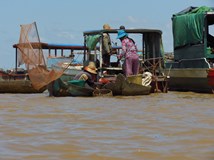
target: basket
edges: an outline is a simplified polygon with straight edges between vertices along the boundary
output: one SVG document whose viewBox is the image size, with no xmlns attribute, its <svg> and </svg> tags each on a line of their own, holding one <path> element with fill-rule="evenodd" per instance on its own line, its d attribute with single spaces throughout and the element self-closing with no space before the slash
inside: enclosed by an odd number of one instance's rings
<svg viewBox="0 0 214 160">
<path fill-rule="evenodd" d="M 140 74 L 136 75 L 128 76 L 127 79 L 130 83 L 139 84 L 137 85 L 142 85 L 142 74 Z"/>
</svg>

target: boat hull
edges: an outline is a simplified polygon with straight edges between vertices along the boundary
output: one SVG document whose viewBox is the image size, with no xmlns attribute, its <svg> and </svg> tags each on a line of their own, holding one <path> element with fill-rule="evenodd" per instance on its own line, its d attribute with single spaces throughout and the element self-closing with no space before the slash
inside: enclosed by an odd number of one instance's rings
<svg viewBox="0 0 214 160">
<path fill-rule="evenodd" d="M 23 72 L 19 73 L 14 73 L 10 74 L 5 72 L 6 71 L 0 71 L 0 93 L 41 93 L 45 91 L 46 89 L 46 87 L 41 88 L 40 90 L 36 90 L 32 85 L 32 83 L 29 79 L 28 75 Z"/>
<path fill-rule="evenodd" d="M 50 84 L 49 83 L 48 89 L 50 97 L 51 96 L 60 97 L 64 97 L 68 96 L 73 97 L 92 97 L 93 95 L 94 89 L 92 88 L 87 87 L 83 87 L 76 85 L 64 82 L 60 77 L 59 79 L 58 79 L 54 81 Z"/>
<path fill-rule="evenodd" d="M 207 75 L 208 77 L 208 72 L 207 74 L 208 69 L 206 68 L 174 68 L 170 69 L 165 69 L 165 74 L 170 76 L 168 86 L 169 86 L 169 90 L 178 91 L 189 91 L 200 92 L 211 93 L 212 91 L 212 87 L 209 85 Z"/>
<path fill-rule="evenodd" d="M 47 89 L 45 88 L 40 89 L 42 90 L 37 90 L 33 88 L 30 80 L 1 80 L 0 83 L 0 93 L 41 93 L 45 91 Z"/>
<path fill-rule="evenodd" d="M 113 82 L 108 83 L 103 86 L 103 88 L 111 90 L 114 96 L 120 95 L 124 96 L 128 96 L 145 95 L 149 95 L 151 92 L 151 86 L 144 86 L 140 84 L 136 83 L 130 82 L 130 78 L 128 81 L 122 74 L 120 74 L 115 78 L 117 79 Z M 136 76 L 137 78 L 138 80 L 138 76 Z M 133 77 L 132 78 L 133 80 Z"/>
</svg>

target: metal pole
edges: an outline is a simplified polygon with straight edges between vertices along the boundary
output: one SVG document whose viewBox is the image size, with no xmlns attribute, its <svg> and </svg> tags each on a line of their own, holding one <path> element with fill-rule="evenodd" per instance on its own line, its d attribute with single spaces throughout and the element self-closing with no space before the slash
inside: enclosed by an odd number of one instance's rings
<svg viewBox="0 0 214 160">
<path fill-rule="evenodd" d="M 15 56 L 15 70 L 17 74 L 17 53 L 18 49 L 16 47 Z"/>
<path fill-rule="evenodd" d="M 84 54 L 83 57 L 84 55 L 83 60 L 85 63 L 86 57 L 86 36 L 84 36 Z"/>
</svg>

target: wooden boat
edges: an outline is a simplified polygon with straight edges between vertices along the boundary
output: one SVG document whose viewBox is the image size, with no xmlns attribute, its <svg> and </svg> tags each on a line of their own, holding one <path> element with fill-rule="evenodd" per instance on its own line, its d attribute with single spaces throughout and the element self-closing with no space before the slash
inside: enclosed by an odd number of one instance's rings
<svg viewBox="0 0 214 160">
<path fill-rule="evenodd" d="M 141 47 L 138 54 L 140 55 L 140 62 L 139 60 L 141 70 L 140 74 L 142 74 L 146 71 L 151 73 L 152 75 L 151 90 L 150 88 L 151 93 L 158 92 L 162 92 L 166 93 L 168 90 L 168 77 L 164 75 L 163 69 L 164 67 L 163 56 L 162 33 L 160 30 L 146 29 L 127 29 L 125 30 L 128 34 L 140 37 L 140 45 L 138 45 L 138 49 Z M 87 61 L 94 61 L 97 65 L 99 76 L 98 78 L 103 77 L 101 78 L 109 79 L 109 81 L 115 81 L 118 74 L 123 73 L 120 63 L 115 59 L 116 55 L 112 54 L 111 59 L 110 66 L 107 67 L 103 65 L 102 57 L 103 35 L 104 33 L 108 33 L 112 38 L 118 33 L 118 29 L 111 29 L 109 30 L 99 30 L 87 31 L 83 33 L 84 37 L 84 45 L 90 50 L 84 56 L 84 62 L 87 63 Z M 115 52 L 113 53 L 119 53 L 121 48 L 120 46 L 113 45 Z M 94 40 L 95 42 L 88 42 L 89 40 Z M 100 44 L 96 47 L 96 42 Z M 141 82 L 144 77 L 141 77 Z"/>
<path fill-rule="evenodd" d="M 64 81 L 60 78 L 54 81 L 48 86 L 48 90 L 50 94 L 50 96 L 61 97 L 69 96 L 76 97 L 76 96 L 81 97 L 92 97 L 93 95 L 94 89 L 90 87 L 81 86 L 70 83 L 68 83 Z"/>
<path fill-rule="evenodd" d="M 45 91 L 46 89 L 46 87 L 41 88 L 43 89 L 38 90 L 34 89 L 30 80 L 29 79 L 28 75 L 24 69 L 16 69 L 19 70 L 15 72 L 13 71 L 9 73 L 3 70 L 0 70 L 0 93 L 41 93 Z"/>
<path fill-rule="evenodd" d="M 111 90 L 114 96 L 120 95 L 124 96 L 128 96 L 145 95 L 149 95 L 151 92 L 151 86 L 145 86 L 138 84 L 129 82 L 123 75 L 124 74 L 118 74 L 115 81 L 113 82 L 108 83 L 103 86 L 103 88 Z"/>
<path fill-rule="evenodd" d="M 122 74 L 118 74 L 118 75 L 115 82 L 110 82 L 103 86 L 99 89 L 95 89 L 90 87 L 86 85 L 82 86 L 83 85 L 78 85 L 67 82 L 64 81 L 60 78 L 54 81 L 48 86 L 48 90 L 50 94 L 50 96 L 61 97 L 69 96 L 76 97 L 83 97 L 102 96 L 116 96 L 120 95 L 125 96 L 147 95 L 150 94 L 151 90 L 151 86 L 145 86 L 133 83 L 130 83 Z"/>
<path fill-rule="evenodd" d="M 214 24 L 214 8 L 204 7 L 190 7 L 178 13 L 173 15 L 172 19 L 173 27 L 174 53 L 174 59 L 166 61 L 165 74 L 170 76 L 169 83 L 169 90 L 180 91 L 187 91 L 202 92 L 211 93 L 214 85 L 213 78 L 214 50 L 211 48 L 214 48 L 214 39 L 209 30 L 210 26 Z"/>
</svg>

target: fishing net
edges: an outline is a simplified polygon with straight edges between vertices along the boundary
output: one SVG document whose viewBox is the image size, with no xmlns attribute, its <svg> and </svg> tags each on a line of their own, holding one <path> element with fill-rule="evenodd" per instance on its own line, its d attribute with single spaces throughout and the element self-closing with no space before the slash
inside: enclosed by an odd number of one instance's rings
<svg viewBox="0 0 214 160">
<path fill-rule="evenodd" d="M 42 46 L 40 42 L 39 36 L 36 24 L 35 22 L 31 24 L 21 25 L 20 37 L 19 42 L 17 45 L 18 50 L 17 55 L 17 62 L 18 66 L 25 64 L 27 70 L 33 87 L 38 90 L 46 86 L 51 82 L 57 79 L 63 74 L 63 70 L 62 69 L 54 70 L 47 70 L 47 68 L 44 55 L 43 54 Z"/>
</svg>

